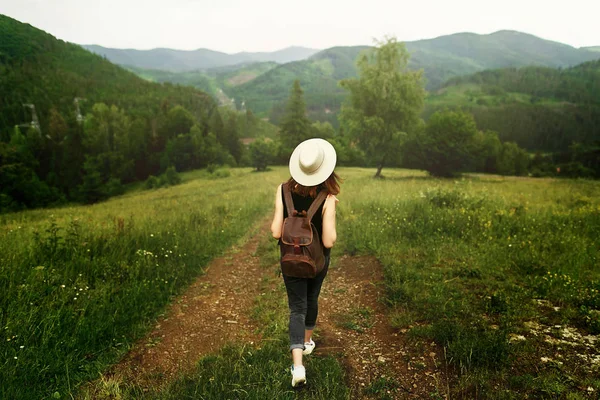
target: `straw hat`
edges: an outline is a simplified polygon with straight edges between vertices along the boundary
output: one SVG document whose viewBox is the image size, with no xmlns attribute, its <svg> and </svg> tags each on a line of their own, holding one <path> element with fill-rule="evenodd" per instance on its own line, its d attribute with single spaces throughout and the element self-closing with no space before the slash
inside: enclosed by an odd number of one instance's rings
<svg viewBox="0 0 600 400">
<path fill-rule="evenodd" d="M 324 182 L 331 174 L 334 170 L 337 158 L 335 149 L 328 141 L 318 138 L 309 139 L 299 144 L 294 150 L 290 158 L 289 167 L 290 173 L 293 179 L 301 185 L 306 186 L 315 186 Z"/>
</svg>

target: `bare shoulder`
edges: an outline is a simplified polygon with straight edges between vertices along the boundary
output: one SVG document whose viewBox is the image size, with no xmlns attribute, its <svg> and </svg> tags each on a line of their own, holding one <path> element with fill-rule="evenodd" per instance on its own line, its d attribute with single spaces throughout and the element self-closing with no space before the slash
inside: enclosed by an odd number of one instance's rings
<svg viewBox="0 0 600 400">
<path fill-rule="evenodd" d="M 336 210 L 334 209 L 339 201 L 339 200 L 336 196 L 332 194 L 328 194 L 328 195 L 323 206 L 323 210 L 325 213 L 325 210 L 330 209 Z"/>
</svg>

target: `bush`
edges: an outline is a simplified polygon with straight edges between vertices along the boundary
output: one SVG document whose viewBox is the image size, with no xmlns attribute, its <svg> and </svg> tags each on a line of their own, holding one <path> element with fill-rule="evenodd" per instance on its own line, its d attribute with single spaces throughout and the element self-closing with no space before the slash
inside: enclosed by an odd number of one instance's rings
<svg viewBox="0 0 600 400">
<path fill-rule="evenodd" d="M 120 180 L 120 179 L 115 178 L 111 178 L 105 185 L 104 187 L 104 191 L 107 197 L 110 197 L 124 194 L 125 193 L 125 189 Z"/>
<path fill-rule="evenodd" d="M 424 133 L 417 138 L 417 147 L 421 158 L 422 168 L 426 170 L 435 176 L 449 177 L 464 171 L 472 164 L 476 141 L 477 128 L 473 116 L 468 113 L 460 111 L 442 111 L 434 113 L 430 118 Z"/>
<path fill-rule="evenodd" d="M 145 182 L 144 186 L 146 190 L 147 189 L 152 189 L 160 187 L 160 183 L 157 177 L 152 175 L 150 175 Z"/>
<path fill-rule="evenodd" d="M 232 175 L 229 169 L 227 168 L 221 168 L 216 170 L 211 174 L 212 177 L 217 178 L 226 178 Z"/>
<path fill-rule="evenodd" d="M 145 189 L 152 189 L 159 188 L 165 186 L 173 186 L 178 184 L 182 182 L 180 175 L 176 171 L 175 167 L 171 166 L 172 167 L 168 167 L 166 171 L 158 177 L 151 175 L 148 177 L 144 185 Z"/>
<path fill-rule="evenodd" d="M 558 173 L 558 176 L 573 178 L 578 177 L 586 178 L 590 178 L 594 177 L 594 172 L 592 169 L 585 167 L 582 163 L 578 162 L 571 162 L 569 163 L 559 164 L 557 169 Z"/>
<path fill-rule="evenodd" d="M 273 143 L 268 141 L 264 138 L 260 138 L 250 144 L 249 148 L 251 161 L 253 166 L 255 167 L 257 171 L 265 171 L 268 165 L 273 161 L 275 157 L 276 151 L 275 147 Z"/>
<path fill-rule="evenodd" d="M 174 166 L 169 166 L 171 167 L 168 167 L 164 174 L 163 173 L 165 184 L 173 186 L 179 184 L 182 180 L 180 176 L 177 172 Z"/>
<path fill-rule="evenodd" d="M 206 168 L 209 173 L 211 174 L 215 172 L 219 166 L 211 163 L 212 164 L 208 164 Z"/>
</svg>

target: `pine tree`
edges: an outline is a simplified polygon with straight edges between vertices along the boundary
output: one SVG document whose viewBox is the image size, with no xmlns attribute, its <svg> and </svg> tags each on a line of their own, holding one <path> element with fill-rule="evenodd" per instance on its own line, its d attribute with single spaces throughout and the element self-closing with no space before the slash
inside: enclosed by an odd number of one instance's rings
<svg viewBox="0 0 600 400">
<path fill-rule="evenodd" d="M 286 113 L 283 118 L 280 128 L 281 148 L 281 156 L 285 159 L 289 158 L 290 154 L 297 145 L 311 136 L 311 125 L 310 121 L 306 116 L 306 107 L 301 86 L 299 80 L 295 80 L 293 87 L 291 91 L 287 106 Z"/>
</svg>

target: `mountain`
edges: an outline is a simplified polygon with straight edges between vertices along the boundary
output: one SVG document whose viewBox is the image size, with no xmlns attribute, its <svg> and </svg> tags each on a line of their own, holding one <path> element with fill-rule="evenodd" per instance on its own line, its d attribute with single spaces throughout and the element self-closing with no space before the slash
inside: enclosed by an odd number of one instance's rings
<svg viewBox="0 0 600 400">
<path fill-rule="evenodd" d="M 583 49 L 577 49 L 567 45 L 542 39 L 528 34 L 512 31 L 501 31 L 487 35 L 481 35 L 470 33 L 461 33 L 424 40 L 406 42 L 406 46 L 411 55 L 409 69 L 423 69 L 428 90 L 435 90 L 450 78 L 492 68 L 533 65 L 553 67 L 565 67 L 600 58 L 598 53 Z M 305 92 L 308 108 L 312 118 L 332 121 L 346 94 L 337 86 L 340 79 L 356 76 L 355 61 L 360 52 L 369 48 L 365 46 L 337 47 L 319 52 L 306 60 L 285 64 L 271 70 L 254 80 L 231 89 L 228 95 L 245 100 L 248 107 L 260 115 L 271 115 L 276 122 L 281 102 L 285 100 L 294 80 L 299 79 Z"/>
<path fill-rule="evenodd" d="M 221 88 L 228 89 L 245 83 L 252 80 L 280 64 L 273 62 L 252 62 L 250 63 L 238 64 L 231 66 L 217 67 L 209 69 L 180 72 L 176 72 L 161 70 L 145 69 L 137 67 L 123 66 L 141 77 L 149 81 L 162 83 L 167 82 L 175 84 L 191 86 L 204 91 L 219 99 L 223 103 L 230 103 L 229 98 L 225 99 L 226 96 Z"/>
<path fill-rule="evenodd" d="M 591 46 L 589 47 L 585 47 L 581 48 L 589 51 L 597 52 L 600 52 L 600 46 Z"/>
<path fill-rule="evenodd" d="M 141 79 L 134 74 L 76 45 L 62 41 L 28 24 L 23 23 L 0 14 L 0 93 L 8 95 L 0 97 L 0 137 L 5 139 L 14 126 L 23 122 L 32 116 L 23 108 L 23 103 L 34 103 L 43 131 L 48 127 L 50 109 L 54 108 L 62 115 L 73 116 L 75 112 L 74 97 L 87 99 L 80 105 L 85 109 L 98 102 L 115 105 L 125 110 L 134 110 L 138 113 L 147 115 L 156 112 L 164 101 L 197 110 L 208 109 L 215 102 L 205 93 L 190 87 L 157 84 Z"/>
<path fill-rule="evenodd" d="M 96 45 L 81 45 L 86 49 L 105 57 L 113 63 L 146 69 L 173 71 L 179 72 L 220 67 L 252 62 L 267 62 L 286 63 L 304 59 L 318 52 L 320 50 L 301 47 L 290 47 L 272 52 L 243 52 L 231 54 L 205 49 L 199 49 L 190 51 L 159 48 L 150 50 L 120 49 L 107 48 Z"/>
<path fill-rule="evenodd" d="M 600 140 L 600 59 L 564 69 L 531 66 L 527 67 L 487 70 L 470 75 L 451 79 L 441 89 L 429 94 L 426 102 L 425 117 L 438 110 L 460 108 L 473 114 L 480 129 L 497 131 L 502 141 L 513 141 L 530 150 L 557 152 L 564 151 L 574 142 L 590 145 Z"/>
</svg>

